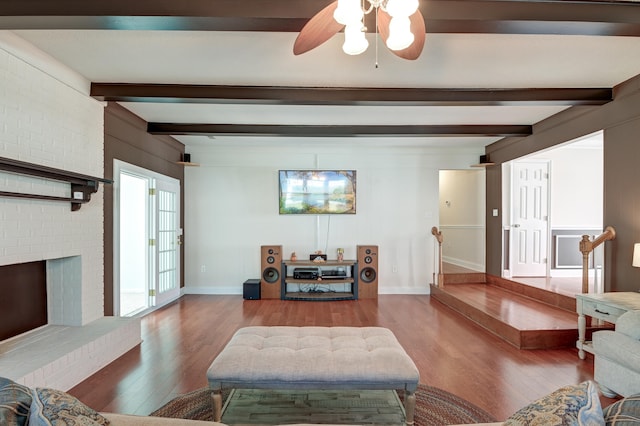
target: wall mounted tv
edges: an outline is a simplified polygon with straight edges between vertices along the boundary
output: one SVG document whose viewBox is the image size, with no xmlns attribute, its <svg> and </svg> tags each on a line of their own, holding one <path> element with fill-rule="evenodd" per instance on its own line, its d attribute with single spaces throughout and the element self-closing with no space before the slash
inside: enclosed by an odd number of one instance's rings
<svg viewBox="0 0 640 426">
<path fill-rule="evenodd" d="M 279 170 L 279 214 L 356 214 L 356 170 Z"/>
</svg>

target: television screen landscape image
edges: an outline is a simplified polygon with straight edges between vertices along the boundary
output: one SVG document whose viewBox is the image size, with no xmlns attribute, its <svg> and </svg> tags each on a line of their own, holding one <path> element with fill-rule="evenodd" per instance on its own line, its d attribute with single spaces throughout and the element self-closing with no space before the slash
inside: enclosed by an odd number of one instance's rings
<svg viewBox="0 0 640 426">
<path fill-rule="evenodd" d="M 356 170 L 279 170 L 279 214 L 356 214 Z"/>
</svg>

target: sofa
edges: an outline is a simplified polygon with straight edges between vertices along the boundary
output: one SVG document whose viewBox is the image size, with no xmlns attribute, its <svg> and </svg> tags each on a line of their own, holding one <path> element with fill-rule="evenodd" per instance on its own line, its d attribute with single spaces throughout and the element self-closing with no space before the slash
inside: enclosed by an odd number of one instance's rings
<svg viewBox="0 0 640 426">
<path fill-rule="evenodd" d="M 0 426 L 51 426 L 55 425 L 76 426 L 108 425 L 117 426 L 226 426 L 216 422 L 109 413 L 99 413 L 84 404 L 74 397 L 62 391 L 46 388 L 29 388 L 5 378 L 0 377 Z M 504 422 L 483 424 L 487 426 L 491 425 L 522 426 L 536 424 L 548 426 L 569 424 L 593 426 L 597 425 L 620 426 L 640 423 L 640 394 L 622 399 L 602 410 L 600 403 L 596 384 L 590 380 L 577 385 L 565 386 L 537 400 L 517 411 Z"/>
<path fill-rule="evenodd" d="M 620 316 L 616 322 L 614 330 L 603 330 L 594 332 L 592 340 L 594 355 L 594 379 L 599 384 L 602 394 L 608 397 L 614 397 L 619 394 L 624 397 L 640 393 L 640 311 L 628 311 Z"/>
<path fill-rule="evenodd" d="M 99 413 L 84 404 L 76 398 L 62 391 L 48 388 L 30 388 L 6 378 L 0 377 L 0 425 L 7 426 L 23 426 L 80 425 L 84 426 L 99 425 L 126 426 L 171 426 L 225 426 L 219 423 L 144 416 L 139 416 L 110 413 Z"/>
</svg>

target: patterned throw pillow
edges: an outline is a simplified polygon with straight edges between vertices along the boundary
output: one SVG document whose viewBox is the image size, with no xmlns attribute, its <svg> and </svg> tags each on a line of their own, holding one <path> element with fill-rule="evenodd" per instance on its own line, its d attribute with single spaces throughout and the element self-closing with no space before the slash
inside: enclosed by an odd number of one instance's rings
<svg viewBox="0 0 640 426">
<path fill-rule="evenodd" d="M 84 404 L 74 397 L 64 392 L 47 388 L 36 388 L 31 391 L 32 397 L 31 411 L 29 419 L 29 426 L 50 426 L 55 425 L 80 426 L 109 425 L 109 421 L 94 410 L 88 407 Z"/>
<path fill-rule="evenodd" d="M 603 410 L 606 426 L 625 426 L 640 425 L 640 394 L 635 395 L 624 398 L 610 405 Z"/>
<path fill-rule="evenodd" d="M 574 386 L 567 386 L 559 389 L 548 395 L 537 400 L 513 414 L 504 424 L 509 426 L 524 425 L 567 426 L 574 425 L 596 426 L 605 424 L 602 410 L 599 399 L 597 388 L 594 382 L 588 381 Z"/>
<path fill-rule="evenodd" d="M 32 398 L 29 387 L 16 383 L 9 379 L 0 377 L 0 425 L 17 426 L 23 426 L 27 424 L 29 414 L 29 410 Z"/>
</svg>

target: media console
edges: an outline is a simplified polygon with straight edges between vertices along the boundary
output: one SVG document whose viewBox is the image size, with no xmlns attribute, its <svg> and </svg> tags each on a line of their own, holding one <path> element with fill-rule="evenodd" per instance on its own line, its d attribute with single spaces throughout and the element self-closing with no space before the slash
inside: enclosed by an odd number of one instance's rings
<svg viewBox="0 0 640 426">
<path fill-rule="evenodd" d="M 358 300 L 358 262 L 354 260 L 329 260 L 321 262 L 307 261 L 294 261 L 286 260 L 282 262 L 281 287 L 281 300 Z"/>
</svg>

